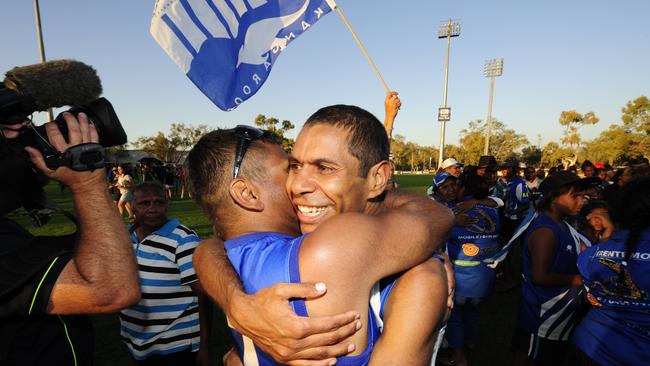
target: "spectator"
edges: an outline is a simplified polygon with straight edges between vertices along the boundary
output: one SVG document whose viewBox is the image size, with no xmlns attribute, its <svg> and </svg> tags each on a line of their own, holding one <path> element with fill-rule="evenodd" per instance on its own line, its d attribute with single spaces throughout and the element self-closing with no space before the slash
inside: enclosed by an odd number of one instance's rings
<svg viewBox="0 0 650 366">
<path fill-rule="evenodd" d="M 593 163 L 589 160 L 585 160 L 581 165 L 581 170 L 584 177 L 587 178 L 595 176 L 595 169 L 596 169 Z"/>
<path fill-rule="evenodd" d="M 522 242 L 522 260 L 523 284 L 521 294 L 519 312 L 513 343 L 515 350 L 514 365 L 558 365 L 562 363 L 568 346 L 568 340 L 578 315 L 577 311 L 581 296 L 581 285 L 576 262 L 579 250 L 587 239 L 578 233 L 565 222 L 566 218 L 578 214 L 584 203 L 583 192 L 594 181 L 589 178 L 581 179 L 569 171 L 557 173 L 545 179 L 540 188 L 543 198 L 536 213 L 527 223 Z"/>
<path fill-rule="evenodd" d="M 483 259 L 490 257 L 498 251 L 500 225 L 498 212 L 496 208 L 479 204 L 467 212 L 468 216 L 474 219 L 470 225 L 454 227 L 450 235 L 447 249 L 454 268 L 454 273 L 456 286 L 454 304 L 450 319 L 447 324 L 447 339 L 452 352 L 449 364 L 462 365 L 468 365 L 463 349 L 464 345 L 476 343 L 478 320 L 478 304 L 492 292 L 495 276 L 495 270 L 483 263 Z M 484 200 L 488 197 L 489 183 L 487 177 L 471 174 L 466 177 L 464 190 L 466 194 L 463 200 Z"/>
<path fill-rule="evenodd" d="M 622 185 L 621 178 L 625 169 L 617 169 L 615 173 L 613 174 L 612 179 L 612 183 L 603 190 L 602 195 L 602 199 L 608 202 L 613 198 L 615 194 Z"/>
<path fill-rule="evenodd" d="M 186 175 L 184 167 L 180 164 L 177 169 L 177 174 L 179 178 L 180 192 L 180 200 L 184 199 L 185 194 L 186 190 Z M 192 198 L 191 192 L 188 192 L 189 199 L 190 198 Z"/>
<path fill-rule="evenodd" d="M 162 186 L 153 181 L 139 184 L 135 189 L 135 221 L 130 227 L 131 239 L 140 270 L 140 278 L 142 298 L 135 306 L 120 311 L 120 319 L 122 327 L 121 335 L 127 347 L 139 365 L 209 365 L 208 352 L 208 340 L 211 305 L 202 292 L 192 263 L 193 253 L 200 240 L 196 233 L 184 226 L 176 219 L 168 219 L 167 214 L 168 201 Z"/>
<path fill-rule="evenodd" d="M 579 217 L 580 227 L 580 231 L 588 237 L 592 244 L 596 244 L 611 236 L 611 230 L 608 230 L 606 223 L 603 222 L 603 217 L 607 217 L 609 213 L 608 205 L 607 202 L 596 200 L 592 200 L 581 209 Z"/>
<path fill-rule="evenodd" d="M 577 361 L 578 365 L 640 365 L 647 364 L 650 347 L 650 302 L 648 295 L 650 290 L 650 203 L 650 177 L 633 179 L 622 188 L 612 206 L 612 217 L 617 227 L 608 240 L 581 253 L 578 259 L 578 267 L 587 291 L 587 296 L 592 306 L 574 333 L 572 341 L 576 348 Z M 606 226 L 612 227 L 606 215 L 602 215 Z"/>
<path fill-rule="evenodd" d="M 535 169 L 532 167 L 526 167 L 524 170 L 524 176 L 526 181 L 526 185 L 530 192 L 537 192 L 542 179 L 538 178 Z"/>
<path fill-rule="evenodd" d="M 639 177 L 647 176 L 650 175 L 650 167 L 646 162 L 641 164 L 632 165 L 624 169 L 619 182 L 619 186 L 623 186 L 633 179 Z"/>
<path fill-rule="evenodd" d="M 120 198 L 118 202 L 118 211 L 121 217 L 123 217 L 125 210 L 129 220 L 133 219 L 133 213 L 132 202 L 133 198 L 132 189 L 134 185 L 134 181 L 132 177 L 126 173 L 124 167 L 120 165 L 117 168 L 117 173 L 116 186 L 120 193 Z"/>
<path fill-rule="evenodd" d="M 546 173 L 543 166 L 540 166 L 536 173 L 537 178 L 541 181 L 541 180 L 545 179 Z"/>
<path fill-rule="evenodd" d="M 507 189 L 501 235 L 502 243 L 508 242 L 523 219 L 528 212 L 530 204 L 529 195 L 529 191 L 524 180 L 519 176 L 519 162 L 513 158 L 507 158 L 502 167 L 502 171 L 503 177 L 507 185 Z M 503 271 L 503 280 L 499 291 L 508 291 L 516 287 L 516 273 L 517 271 L 511 251 L 501 267 Z"/>
<path fill-rule="evenodd" d="M 595 176 L 599 177 L 602 181 L 607 181 L 607 169 L 605 165 L 601 162 L 598 162 L 594 163 L 595 172 Z"/>
<path fill-rule="evenodd" d="M 455 201 L 457 196 L 458 178 L 451 174 L 446 172 L 442 172 L 437 174 L 434 178 L 432 184 L 432 192 L 430 195 L 431 198 L 440 203 L 448 207 L 452 207 Z"/>
<path fill-rule="evenodd" d="M 462 171 L 463 164 L 459 163 L 455 158 L 448 158 L 442 162 L 441 167 L 442 170 L 456 177 L 458 177 Z"/>
</svg>

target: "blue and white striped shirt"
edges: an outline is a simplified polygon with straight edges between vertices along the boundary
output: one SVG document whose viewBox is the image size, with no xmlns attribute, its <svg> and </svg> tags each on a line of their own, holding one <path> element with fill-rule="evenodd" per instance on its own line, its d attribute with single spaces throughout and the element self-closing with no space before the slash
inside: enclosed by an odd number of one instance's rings
<svg viewBox="0 0 650 366">
<path fill-rule="evenodd" d="M 141 360 L 157 354 L 163 355 L 190 349 L 197 352 L 200 342 L 199 327 L 198 301 L 189 284 L 197 280 L 196 274 L 192 264 L 192 255 L 201 240 L 195 232 L 180 224 L 177 219 L 170 219 L 166 224 L 139 242 L 134 231 L 131 236 L 138 264 L 142 298 L 136 305 L 120 311 L 121 335 L 123 340 L 136 360 Z"/>
</svg>

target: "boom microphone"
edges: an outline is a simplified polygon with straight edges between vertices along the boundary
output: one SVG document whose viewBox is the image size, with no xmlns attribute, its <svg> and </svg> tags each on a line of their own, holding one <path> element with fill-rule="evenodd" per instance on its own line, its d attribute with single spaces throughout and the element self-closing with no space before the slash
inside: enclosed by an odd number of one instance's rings
<svg viewBox="0 0 650 366">
<path fill-rule="evenodd" d="M 6 78 L 0 86 L 0 123 L 15 123 L 20 122 L 35 111 L 42 111 L 67 105 L 76 106 L 88 104 L 98 98 L 102 91 L 101 81 L 93 68 L 81 62 L 73 60 L 57 60 L 43 63 L 13 68 L 6 73 Z"/>
</svg>

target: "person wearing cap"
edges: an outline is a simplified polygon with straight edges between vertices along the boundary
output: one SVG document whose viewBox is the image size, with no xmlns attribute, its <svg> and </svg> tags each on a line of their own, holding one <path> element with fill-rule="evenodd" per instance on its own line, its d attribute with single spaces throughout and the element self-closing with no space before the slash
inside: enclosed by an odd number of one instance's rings
<svg viewBox="0 0 650 366">
<path fill-rule="evenodd" d="M 455 176 L 447 172 L 442 172 L 434 176 L 430 190 L 428 192 L 430 197 L 436 201 L 448 207 L 452 207 L 454 204 L 457 197 L 458 178 Z"/>
<path fill-rule="evenodd" d="M 595 176 L 599 177 L 602 181 L 602 183 L 605 187 L 611 183 L 608 181 L 607 173 L 607 169 L 605 165 L 601 162 L 596 162 L 595 164 L 594 162 L 595 172 Z"/>
<path fill-rule="evenodd" d="M 441 167 L 442 170 L 456 177 L 458 177 L 462 171 L 462 166 L 463 168 L 464 164 L 460 163 L 454 158 L 448 158 L 442 162 Z"/>
<path fill-rule="evenodd" d="M 567 224 L 566 219 L 579 213 L 584 203 L 584 191 L 597 182 L 595 178 L 581 179 L 572 172 L 562 171 L 546 178 L 539 187 L 543 197 L 534 215 L 521 226 L 526 229 L 521 232 L 522 240 L 522 269 L 523 279 L 517 323 L 513 341 L 515 352 L 514 365 L 554 365 L 561 364 L 565 356 L 573 328 L 578 320 L 578 308 L 581 302 L 582 286 L 576 263 L 580 249 L 590 244 L 587 239 Z"/>
</svg>

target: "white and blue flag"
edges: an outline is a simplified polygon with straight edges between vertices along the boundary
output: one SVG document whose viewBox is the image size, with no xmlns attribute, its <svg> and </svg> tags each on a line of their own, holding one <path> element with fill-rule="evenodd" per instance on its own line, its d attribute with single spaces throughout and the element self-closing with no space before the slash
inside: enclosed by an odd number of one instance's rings
<svg viewBox="0 0 650 366">
<path fill-rule="evenodd" d="M 152 17 L 150 32 L 156 41 L 201 91 L 222 110 L 232 110 L 256 93 L 266 80 L 276 59 L 284 48 L 317 21 L 336 7 L 334 0 L 157 0 Z"/>
</svg>

